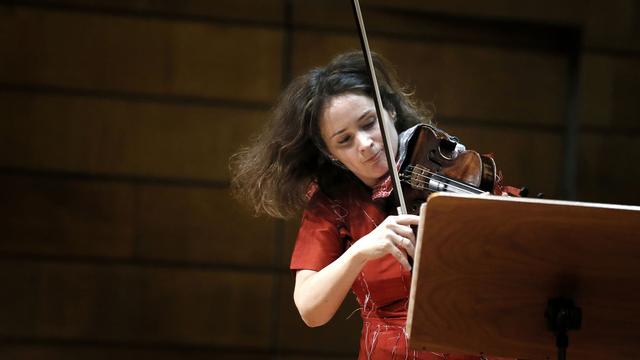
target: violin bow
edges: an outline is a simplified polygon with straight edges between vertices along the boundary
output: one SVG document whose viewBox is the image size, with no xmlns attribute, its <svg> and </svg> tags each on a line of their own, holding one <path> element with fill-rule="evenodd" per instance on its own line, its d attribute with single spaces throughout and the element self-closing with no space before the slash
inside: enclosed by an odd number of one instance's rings
<svg viewBox="0 0 640 360">
<path fill-rule="evenodd" d="M 383 107 L 379 88 L 364 25 L 358 0 L 352 0 L 353 9 L 362 49 L 363 53 L 375 94 L 374 103 L 380 130 L 382 134 L 385 153 L 389 170 L 391 174 L 391 178 L 395 192 L 396 203 L 399 204 L 398 209 L 398 214 L 408 214 L 407 210 L 397 168 L 395 162 L 395 156 L 394 151 L 391 145 L 391 140 L 389 136 L 389 132 L 384 121 L 382 111 Z"/>
</svg>

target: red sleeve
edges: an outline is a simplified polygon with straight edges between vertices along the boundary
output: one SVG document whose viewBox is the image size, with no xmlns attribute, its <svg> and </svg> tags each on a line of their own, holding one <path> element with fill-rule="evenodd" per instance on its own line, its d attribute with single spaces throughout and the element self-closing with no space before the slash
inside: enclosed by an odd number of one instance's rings
<svg viewBox="0 0 640 360">
<path fill-rule="evenodd" d="M 344 227 L 339 226 L 338 216 L 331 206 L 330 200 L 318 191 L 313 196 L 303 214 L 292 256 L 290 266 L 290 270 L 299 270 L 304 269 L 318 271 L 322 269 L 338 258 L 344 251 L 344 243 L 341 238 L 345 235 L 345 231 Z"/>
</svg>

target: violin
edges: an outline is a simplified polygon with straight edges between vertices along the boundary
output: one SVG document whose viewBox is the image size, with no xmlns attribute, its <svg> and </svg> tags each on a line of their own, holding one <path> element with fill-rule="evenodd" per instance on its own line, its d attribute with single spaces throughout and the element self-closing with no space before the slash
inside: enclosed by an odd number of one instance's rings
<svg viewBox="0 0 640 360">
<path fill-rule="evenodd" d="M 509 186 L 503 186 L 493 158 L 488 155 L 482 155 L 473 150 L 467 150 L 456 138 L 437 128 L 430 125 L 420 124 L 400 134 L 399 145 L 399 177 L 409 213 L 417 213 L 420 205 L 431 192 L 444 191 L 466 194 L 487 194 L 517 196 L 526 196 L 526 188 L 519 189 Z"/>
</svg>

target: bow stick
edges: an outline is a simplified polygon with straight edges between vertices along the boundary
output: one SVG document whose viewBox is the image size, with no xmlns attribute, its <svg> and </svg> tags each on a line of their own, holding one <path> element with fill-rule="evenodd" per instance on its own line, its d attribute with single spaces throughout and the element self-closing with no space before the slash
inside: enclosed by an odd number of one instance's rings
<svg viewBox="0 0 640 360">
<path fill-rule="evenodd" d="M 374 103 L 380 130 L 383 136 L 383 143 L 389 170 L 395 192 L 396 203 L 399 204 L 398 209 L 398 214 L 407 214 L 407 210 L 397 168 L 395 162 L 395 156 L 394 151 L 391 145 L 391 141 L 385 123 L 382 110 L 383 106 L 373 63 L 360 8 L 358 0 L 352 0 L 352 3 L 363 53 L 375 94 Z"/>
</svg>

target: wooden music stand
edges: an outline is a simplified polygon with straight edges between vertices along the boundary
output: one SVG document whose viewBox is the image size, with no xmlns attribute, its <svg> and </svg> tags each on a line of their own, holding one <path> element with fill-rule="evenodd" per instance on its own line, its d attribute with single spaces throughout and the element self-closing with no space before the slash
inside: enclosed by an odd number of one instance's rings
<svg viewBox="0 0 640 360">
<path fill-rule="evenodd" d="M 604 204 L 488 196 L 471 196 L 446 193 L 430 195 L 428 202 L 422 205 L 407 324 L 410 348 L 421 350 L 536 359 L 556 358 L 556 335 L 548 326 L 545 314 L 549 299 L 560 298 L 571 300 L 582 310 L 582 323 L 575 324 L 579 329 L 569 331 L 569 345 L 566 352 L 569 359 L 640 359 L 640 207 Z"/>
</svg>

